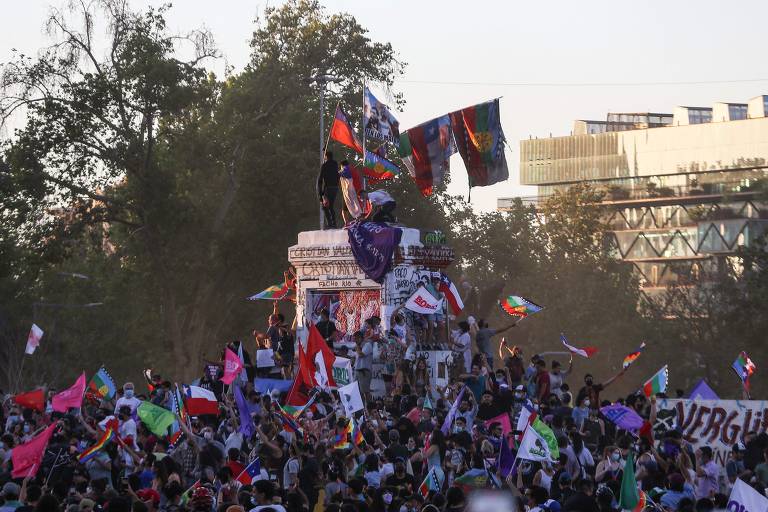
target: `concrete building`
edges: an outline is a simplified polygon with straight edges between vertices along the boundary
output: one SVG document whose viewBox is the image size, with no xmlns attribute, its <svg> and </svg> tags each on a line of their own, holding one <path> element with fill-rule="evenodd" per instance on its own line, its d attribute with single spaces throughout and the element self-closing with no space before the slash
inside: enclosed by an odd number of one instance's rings
<svg viewBox="0 0 768 512">
<path fill-rule="evenodd" d="M 758 190 L 768 176 L 768 96 L 759 96 L 746 103 L 717 103 L 711 107 L 675 107 L 673 114 L 645 113 L 610 113 L 604 121 L 575 120 L 573 135 L 520 141 L 520 166 L 521 184 L 538 186 L 538 197 L 526 200 L 537 202 L 576 183 L 586 181 L 606 191 L 604 203 L 608 210 L 612 246 L 617 257 L 635 266 L 645 293 L 650 296 L 663 292 L 669 284 L 686 285 L 722 268 L 724 261 L 740 246 L 749 244 L 765 232 L 768 221 L 768 207 Z M 513 198 L 499 198 L 498 209 L 505 210 Z"/>
</svg>

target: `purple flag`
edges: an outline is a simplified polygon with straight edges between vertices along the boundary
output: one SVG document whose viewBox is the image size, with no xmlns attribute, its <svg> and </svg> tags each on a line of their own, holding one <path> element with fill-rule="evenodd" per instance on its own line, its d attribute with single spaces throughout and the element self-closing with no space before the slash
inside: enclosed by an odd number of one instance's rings
<svg viewBox="0 0 768 512">
<path fill-rule="evenodd" d="M 250 439 L 255 432 L 256 428 L 247 405 L 245 399 L 239 386 L 235 384 L 233 387 L 233 394 L 239 413 L 240 426 L 239 431 L 244 435 L 246 439 Z"/>
<path fill-rule="evenodd" d="M 498 460 L 498 469 L 502 478 L 506 478 L 512 470 L 515 461 L 515 457 L 507 441 L 507 437 L 505 434 L 502 438 Z"/>
<path fill-rule="evenodd" d="M 466 388 L 464 385 L 460 391 L 456 399 L 452 405 L 449 411 L 441 428 L 441 430 L 444 435 L 448 435 L 452 424 Z"/>
<path fill-rule="evenodd" d="M 704 378 L 702 378 L 693 389 L 689 395 L 689 399 L 712 400 L 718 400 L 719 398 L 717 394 L 714 391 L 708 384 Z"/>
<path fill-rule="evenodd" d="M 620 404 L 613 404 L 601 408 L 600 411 L 606 418 L 615 424 L 620 428 L 629 431 L 637 431 L 643 426 L 643 419 L 633 410 Z"/>
<path fill-rule="evenodd" d="M 393 228 L 383 223 L 364 222 L 351 224 L 348 228 L 348 237 L 352 252 L 358 265 L 364 272 L 367 277 L 381 284 L 391 266 L 395 247 L 401 242 L 402 230 L 398 228 Z"/>
</svg>

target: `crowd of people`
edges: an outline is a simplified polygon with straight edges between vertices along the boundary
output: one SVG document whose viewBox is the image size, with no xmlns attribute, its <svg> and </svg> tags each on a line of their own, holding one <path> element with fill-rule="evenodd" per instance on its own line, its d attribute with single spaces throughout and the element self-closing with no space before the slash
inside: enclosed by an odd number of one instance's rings
<svg viewBox="0 0 768 512">
<path fill-rule="evenodd" d="M 181 434 L 177 439 L 154 434 L 136 415 L 142 401 L 172 409 L 173 384 L 156 374 L 143 384 L 124 383 L 113 400 L 86 398 L 80 408 L 63 413 L 54 412 L 49 401 L 42 411 L 20 407 L 9 395 L 0 411 L 4 431 L 0 439 L 0 512 L 155 512 L 159 511 L 232 512 L 310 512 L 320 509 L 330 512 L 460 512 L 474 509 L 477 488 L 489 488 L 510 497 L 520 511 L 616 512 L 620 487 L 628 458 L 632 463 L 637 485 L 648 495 L 647 507 L 674 512 L 701 512 L 726 508 L 729 487 L 740 477 L 762 492 L 768 487 L 768 435 L 749 432 L 735 445 L 726 465 L 716 463 L 711 447 L 694 448 L 674 426 L 640 434 L 623 431 L 601 414 L 608 388 L 621 374 L 601 383 L 588 373 L 577 383 L 572 357 L 567 365 L 535 355 L 526 360 L 521 348 L 511 348 L 503 360 L 493 359 L 491 338 L 514 324 L 492 329 L 483 319 L 462 321 L 446 343 L 460 354 L 458 369 L 445 387 L 436 386 L 427 360 L 416 356 L 413 322 L 406 322 L 407 312 L 396 310 L 386 331 L 377 317 L 369 318 L 361 330 L 353 334 L 354 349 L 342 342 L 327 311 L 323 311 L 317 329 L 337 355 L 353 359 L 356 376 L 365 400 L 365 410 L 355 416 L 353 432 L 336 391 L 320 385 L 311 391 L 312 403 L 294 415 L 295 429 L 285 426 L 285 392 L 263 390 L 257 383 L 262 377 L 289 377 L 302 370 L 296 363 L 296 332 L 277 311 L 269 317 L 266 333 L 256 333 L 259 347 L 272 346 L 277 364 L 267 370 L 252 364 L 248 348 L 236 340 L 227 348 L 242 355 L 247 378 L 225 386 L 221 381 L 223 361 L 193 384 L 213 392 L 218 402 L 218 414 L 203 414 L 180 422 Z M 534 412 L 556 435 L 559 457 L 537 462 L 518 458 L 506 477 L 498 470 L 499 453 L 505 445 L 515 451 L 522 433 L 518 428 L 521 415 Z M 12 478 L 13 451 L 53 422 L 58 424 L 39 467 L 22 478 Z M 633 409 L 653 426 L 657 397 L 634 394 L 615 400 Z M 110 420 L 118 422 L 117 440 L 107 444 L 82 465 L 76 456 L 97 441 Z M 373 356 L 385 362 L 385 394 L 373 397 L 370 386 Z M 245 421 L 234 398 L 233 386 L 240 386 L 249 416 Z M 433 336 L 440 319 L 426 319 L 418 338 Z"/>
</svg>

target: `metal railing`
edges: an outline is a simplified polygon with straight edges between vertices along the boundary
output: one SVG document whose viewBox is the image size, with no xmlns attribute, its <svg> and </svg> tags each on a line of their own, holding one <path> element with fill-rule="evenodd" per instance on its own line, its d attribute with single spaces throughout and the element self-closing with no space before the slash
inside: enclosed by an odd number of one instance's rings
<svg viewBox="0 0 768 512">
<path fill-rule="evenodd" d="M 638 187 L 634 188 L 624 187 L 596 187 L 606 192 L 602 202 L 611 203 L 629 200 L 671 198 L 675 197 L 686 198 L 701 196 L 716 196 L 740 193 L 758 192 L 760 188 L 753 186 L 745 186 L 741 180 L 731 182 L 709 183 L 694 185 L 685 185 L 665 187 Z M 525 205 L 538 206 L 554 195 L 545 195 L 543 196 L 525 196 L 497 199 L 497 209 L 502 210 L 511 208 L 516 200 L 520 200 Z"/>
</svg>

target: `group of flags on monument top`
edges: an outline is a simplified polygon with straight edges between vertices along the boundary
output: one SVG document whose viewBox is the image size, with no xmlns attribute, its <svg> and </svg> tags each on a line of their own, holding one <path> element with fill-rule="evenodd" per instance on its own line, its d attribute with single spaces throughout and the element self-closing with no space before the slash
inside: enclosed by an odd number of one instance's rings
<svg viewBox="0 0 768 512">
<path fill-rule="evenodd" d="M 493 100 L 437 117 L 403 132 L 399 128 L 399 123 L 387 106 L 379 101 L 366 86 L 364 90 L 363 122 L 365 141 L 361 143 L 341 105 L 337 105 L 329 138 L 362 154 L 362 172 L 368 179 L 376 181 L 391 178 L 400 171 L 398 166 L 387 158 L 388 146 L 393 146 L 423 195 L 428 196 L 441 184 L 449 170 L 449 158 L 458 151 L 464 161 L 468 174 L 470 187 L 491 185 L 508 179 L 508 169 L 504 151 L 504 135 L 500 124 L 499 99 Z M 367 140 L 377 141 L 378 147 L 372 151 L 368 149 Z"/>
</svg>

